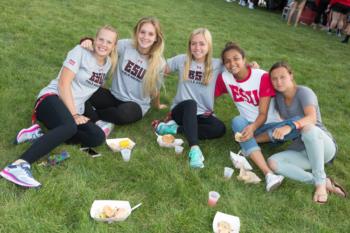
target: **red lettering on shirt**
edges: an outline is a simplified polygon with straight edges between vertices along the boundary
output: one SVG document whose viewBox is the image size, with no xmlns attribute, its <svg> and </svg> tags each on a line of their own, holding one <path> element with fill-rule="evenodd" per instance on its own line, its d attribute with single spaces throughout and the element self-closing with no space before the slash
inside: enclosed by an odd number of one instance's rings
<svg viewBox="0 0 350 233">
<path fill-rule="evenodd" d="M 229 86 L 231 90 L 234 102 L 246 102 L 252 105 L 257 106 L 259 105 L 258 90 L 250 90 L 246 91 L 242 89 L 237 86 L 233 85 L 229 85 Z"/>
<path fill-rule="evenodd" d="M 68 63 L 73 66 L 77 63 L 72 59 L 69 59 Z"/>
</svg>

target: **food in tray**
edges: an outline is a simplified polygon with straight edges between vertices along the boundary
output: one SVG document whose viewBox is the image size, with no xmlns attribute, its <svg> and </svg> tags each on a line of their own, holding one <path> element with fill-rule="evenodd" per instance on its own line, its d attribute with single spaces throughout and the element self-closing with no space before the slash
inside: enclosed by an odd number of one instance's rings
<svg viewBox="0 0 350 233">
<path fill-rule="evenodd" d="M 123 139 L 125 140 L 121 140 L 119 143 L 119 147 L 122 149 L 124 149 L 129 148 L 130 144 L 130 140 L 128 139 Z"/>
<path fill-rule="evenodd" d="M 113 207 L 107 205 L 103 207 L 102 211 L 99 215 L 99 217 L 103 219 L 108 218 L 124 218 L 127 214 L 127 210 L 125 208 L 121 208 Z"/>
<path fill-rule="evenodd" d="M 218 226 L 217 230 L 218 229 L 217 233 L 231 233 L 233 230 L 229 222 L 224 221 L 220 221 L 219 223 L 218 221 L 217 228 Z"/>
<path fill-rule="evenodd" d="M 174 142 L 175 141 L 175 137 L 174 136 L 170 134 L 167 134 L 162 136 L 162 141 L 167 144 L 170 144 Z"/>
</svg>

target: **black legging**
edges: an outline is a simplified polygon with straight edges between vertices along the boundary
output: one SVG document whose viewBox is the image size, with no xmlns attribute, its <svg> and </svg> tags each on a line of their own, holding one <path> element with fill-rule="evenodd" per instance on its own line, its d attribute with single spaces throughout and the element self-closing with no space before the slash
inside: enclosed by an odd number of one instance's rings
<svg viewBox="0 0 350 233">
<path fill-rule="evenodd" d="M 85 111 L 84 115 L 88 116 L 92 121 L 96 122 L 97 120 L 101 120 L 113 123 L 118 125 L 129 124 L 137 121 L 142 119 L 142 111 L 140 106 L 136 103 L 131 101 L 127 102 L 122 101 L 117 99 L 112 95 L 110 91 L 104 88 L 99 88 L 90 98 L 85 104 Z"/>
<path fill-rule="evenodd" d="M 185 100 L 174 107 L 171 113 L 172 117 L 179 126 L 176 132 L 184 134 L 187 140 L 188 140 L 189 146 L 198 145 L 200 139 L 209 139 L 218 138 L 224 135 L 226 130 L 224 123 L 214 116 L 212 115 L 207 116 L 203 115 L 197 115 L 197 103 L 193 100 Z"/>
<path fill-rule="evenodd" d="M 104 132 L 100 128 L 90 121 L 85 124 L 79 125 L 76 124 L 71 114 L 63 102 L 55 95 L 46 97 L 37 108 L 37 119 L 43 123 L 48 130 L 43 136 L 34 141 L 30 148 L 20 157 L 31 164 L 45 155 L 64 142 L 75 144 L 80 144 L 85 147 L 94 147 L 100 145 L 104 142 L 105 138 Z"/>
<path fill-rule="evenodd" d="M 321 22 L 321 16 L 322 18 L 322 23 L 325 27 L 327 23 L 327 14 L 325 12 L 330 1 L 328 0 L 320 0 L 319 5 L 317 7 L 316 16 L 313 23 L 318 24 Z"/>
</svg>

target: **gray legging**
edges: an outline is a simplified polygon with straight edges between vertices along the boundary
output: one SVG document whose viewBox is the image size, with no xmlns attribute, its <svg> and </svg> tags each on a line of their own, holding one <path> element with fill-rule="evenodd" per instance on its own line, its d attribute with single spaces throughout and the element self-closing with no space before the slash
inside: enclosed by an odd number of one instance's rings
<svg viewBox="0 0 350 233">
<path fill-rule="evenodd" d="M 31 163 L 36 161 L 51 151 L 59 145 L 65 142 L 75 144 L 80 144 L 85 147 L 94 147 L 100 145 L 104 142 L 105 138 L 104 132 L 96 125 L 93 122 L 89 121 L 85 124 L 79 125 L 76 124 L 71 114 L 63 102 L 56 95 L 52 95 L 46 97 L 38 106 L 36 110 L 37 118 L 39 121 L 43 123 L 48 130 L 48 132 L 34 142 L 29 149 L 22 154 L 21 159 Z"/>
<path fill-rule="evenodd" d="M 309 130 L 305 130 L 301 134 L 302 141 L 304 142 L 305 150 L 300 151 L 288 150 L 272 155 L 268 160 L 275 172 L 289 178 L 306 183 L 318 185 L 326 182 L 326 175 L 324 169 L 324 164 L 330 161 L 334 158 L 336 151 L 336 146 L 332 138 L 321 129 L 313 125 Z M 312 173 L 305 171 L 311 169 Z"/>
</svg>

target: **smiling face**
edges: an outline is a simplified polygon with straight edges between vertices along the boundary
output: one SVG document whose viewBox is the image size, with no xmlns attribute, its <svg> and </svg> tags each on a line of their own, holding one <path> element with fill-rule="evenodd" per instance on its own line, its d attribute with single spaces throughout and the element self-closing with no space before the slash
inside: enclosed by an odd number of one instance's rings
<svg viewBox="0 0 350 233">
<path fill-rule="evenodd" d="M 223 61 L 224 65 L 227 70 L 228 71 L 234 75 L 238 75 L 240 72 L 245 71 L 246 71 L 245 60 L 245 59 L 241 53 L 237 50 L 235 49 L 231 49 L 227 51 L 226 51 L 223 56 Z"/>
<path fill-rule="evenodd" d="M 106 57 L 111 53 L 113 49 L 115 49 L 117 37 L 117 33 L 107 29 L 101 29 L 97 35 L 95 40 L 94 43 L 94 50 L 95 54 L 99 57 Z"/>
<path fill-rule="evenodd" d="M 193 36 L 192 37 L 190 43 L 190 50 L 193 57 L 196 62 L 198 62 L 203 63 L 205 60 L 207 53 L 208 55 L 209 47 L 208 43 L 206 40 L 203 34 L 197 34 Z"/>
<path fill-rule="evenodd" d="M 156 30 L 153 24 L 149 22 L 147 22 L 143 24 L 142 25 L 137 33 L 137 42 L 138 50 L 142 53 L 148 53 L 150 50 L 152 46 L 157 40 L 157 35 Z"/>
<path fill-rule="evenodd" d="M 270 72 L 270 76 L 272 84 L 275 89 L 276 90 L 283 93 L 284 92 L 289 90 L 289 89 L 294 87 L 293 74 L 292 74 L 284 67 L 279 67 L 274 69 Z"/>
</svg>

